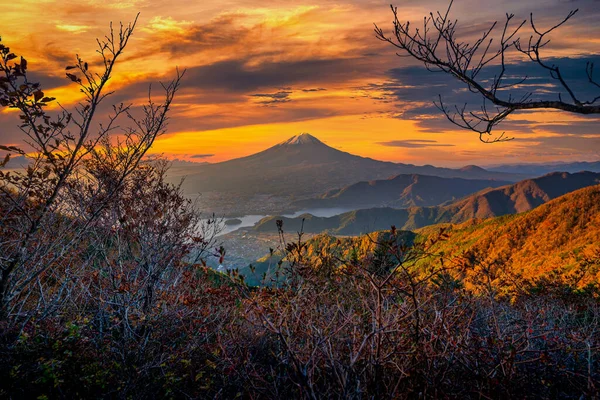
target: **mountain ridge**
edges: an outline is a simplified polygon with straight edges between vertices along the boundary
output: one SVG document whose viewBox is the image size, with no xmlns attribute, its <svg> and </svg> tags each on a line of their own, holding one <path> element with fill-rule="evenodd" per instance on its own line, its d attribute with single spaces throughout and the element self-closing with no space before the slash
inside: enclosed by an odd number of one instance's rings
<svg viewBox="0 0 600 400">
<path fill-rule="evenodd" d="M 402 208 L 418 206 L 433 206 L 455 200 L 487 188 L 493 188 L 508 185 L 512 182 L 507 181 L 454 178 L 445 178 L 433 176 L 416 174 L 400 174 L 384 180 L 363 181 L 338 189 L 330 190 L 317 197 L 309 199 L 296 201 L 292 205 L 302 208 L 331 208 L 342 207 L 346 208 L 385 207 Z"/>
<path fill-rule="evenodd" d="M 465 283 L 465 289 L 480 291 L 482 266 L 490 280 L 483 283 L 497 288 L 499 293 L 513 295 L 526 288 L 543 288 L 567 286 L 579 290 L 585 289 L 587 285 L 600 283 L 600 228 L 600 184 L 569 192 L 526 212 L 482 220 L 476 219 L 457 224 L 447 223 L 432 225 L 412 231 L 397 230 L 395 236 L 406 244 L 433 240 L 429 254 L 443 254 L 446 261 L 457 268 L 451 273 Z M 326 232 L 318 234 L 307 240 L 304 247 L 310 265 L 319 265 L 318 260 L 324 252 L 335 252 L 337 259 L 348 259 L 374 251 L 378 244 L 390 238 L 391 232 L 389 227 L 365 235 L 353 236 L 336 236 Z M 257 259 L 250 265 L 261 273 L 268 273 L 285 255 L 281 252 L 275 252 Z M 241 268 L 241 272 L 254 284 L 260 284 L 248 268 Z M 419 265 L 428 268 L 436 257 L 420 260 Z M 441 229 L 445 234 L 443 240 L 439 240 Z"/>
<path fill-rule="evenodd" d="M 546 174 L 551 172 L 558 171 L 568 172 L 572 173 L 584 171 L 600 172 L 600 161 L 593 162 L 567 162 L 545 163 L 512 164 L 507 164 L 491 166 L 486 168 L 487 170 L 500 172 L 511 173 L 519 172 L 526 174 L 532 174 L 538 176 Z"/>
<path fill-rule="evenodd" d="M 460 223 L 474 219 L 484 219 L 528 211 L 553 199 L 584 187 L 600 184 L 600 173 L 584 172 L 573 174 L 557 172 L 494 189 L 487 189 L 445 205 L 429 207 L 414 207 L 402 209 L 386 208 L 374 208 L 357 210 L 327 218 L 315 217 L 309 214 L 293 218 L 277 216 L 264 218 L 254 226 L 253 231 L 267 232 L 276 230 L 275 221 L 282 220 L 286 231 L 296 231 L 301 228 L 303 219 L 305 233 L 319 233 L 324 232 L 343 235 L 354 235 L 388 229 L 393 225 L 399 229 L 412 230 L 439 223 Z"/>
<path fill-rule="evenodd" d="M 306 134 L 297 135 L 255 154 L 222 162 L 190 167 L 185 175 L 181 170 L 179 178 L 186 177 L 182 187 L 187 195 L 205 192 L 228 192 L 243 195 L 270 194 L 303 198 L 314 196 L 326 191 L 366 180 L 386 179 L 399 174 L 417 174 L 470 179 L 492 179 L 515 181 L 522 179 L 522 175 L 493 172 L 482 169 L 461 171 L 456 169 L 396 163 L 359 156 L 330 147 L 312 135 Z"/>
</svg>

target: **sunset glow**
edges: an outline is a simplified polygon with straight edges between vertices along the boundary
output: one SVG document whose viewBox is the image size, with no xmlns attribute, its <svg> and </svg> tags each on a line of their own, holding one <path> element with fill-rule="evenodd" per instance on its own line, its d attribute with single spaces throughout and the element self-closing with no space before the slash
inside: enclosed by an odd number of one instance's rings
<svg viewBox="0 0 600 400">
<path fill-rule="evenodd" d="M 162 2 L 154 0 L 114 1 L 22 1 L 4 4 L 0 20 L 2 41 L 16 53 L 25 55 L 48 95 L 56 97 L 62 106 L 72 107 L 82 98 L 76 87 L 64 79 L 64 67 L 73 62 L 76 53 L 94 65 L 95 38 L 106 33 L 110 22 L 130 22 L 140 13 L 136 32 L 111 81 L 110 90 L 116 91 L 112 101 L 139 104 L 146 100 L 148 85 L 172 77 L 176 66 L 188 69 L 182 88 L 175 101 L 168 134 L 157 141 L 152 151 L 173 158 L 197 161 L 200 154 L 203 161 L 217 162 L 252 154 L 300 132 L 310 132 L 332 147 L 367 157 L 398 162 L 452 166 L 471 164 L 485 165 L 509 162 L 596 160 L 600 154 L 600 133 L 597 119 L 578 117 L 557 112 L 518 113 L 498 128 L 516 140 L 492 145 L 480 144 L 476 135 L 451 125 L 432 104 L 440 93 L 449 101 L 462 92 L 431 79 L 425 70 L 410 59 L 396 57 L 394 49 L 373 37 L 373 22 L 390 31 L 392 16 L 387 2 L 360 0 L 333 2 L 327 0 L 274 2 L 261 0 L 186 2 Z M 586 59 L 598 57 L 600 29 L 595 22 L 600 10 L 596 1 L 519 1 L 456 1 L 453 12 L 469 40 L 495 20 L 501 21 L 507 11 L 524 20 L 533 11 L 542 26 L 561 20 L 572 8 L 580 7 L 578 15 L 555 36 L 545 52 L 547 57 L 575 58 L 583 80 Z M 417 21 L 431 11 L 446 8 L 446 1 L 406 1 L 398 4 L 402 17 Z M 15 143 L 18 137 L 16 114 L 3 111 L 0 116 L 2 142 Z M 481 11 L 468 13 L 475 2 Z"/>
</svg>

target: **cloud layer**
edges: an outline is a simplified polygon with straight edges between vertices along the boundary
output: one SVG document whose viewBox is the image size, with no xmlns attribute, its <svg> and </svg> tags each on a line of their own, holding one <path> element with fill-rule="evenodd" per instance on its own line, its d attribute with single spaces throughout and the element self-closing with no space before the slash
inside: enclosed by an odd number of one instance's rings
<svg viewBox="0 0 600 400">
<path fill-rule="evenodd" d="M 147 97 L 148 85 L 172 76 L 175 66 L 187 69 L 184 86 L 175 102 L 168 136 L 157 142 L 154 150 L 182 158 L 218 161 L 260 150 L 304 130 L 319 134 L 327 143 L 363 155 L 397 161 L 446 164 L 466 164 L 501 157 L 511 160 L 590 159 L 599 157 L 599 119 L 544 112 L 516 114 L 499 128 L 519 139 L 491 149 L 478 143 L 476 137 L 451 125 L 433 104 L 440 94 L 448 106 L 466 104 L 476 110 L 482 103 L 459 82 L 444 74 L 432 73 L 411 59 L 396 57 L 394 49 L 373 38 L 373 22 L 390 32 L 391 13 L 387 4 L 370 0 L 327 0 L 301 1 L 231 0 L 198 2 L 140 0 L 126 2 L 87 0 L 77 1 L 47 0 L 43 3 L 27 0 L 7 6 L 0 18 L 2 41 L 29 59 L 33 78 L 58 97 L 63 105 L 71 108 L 78 99 L 77 89 L 64 78 L 64 66 L 72 62 L 77 52 L 95 67 L 94 38 L 104 34 L 110 20 L 130 21 L 139 10 L 141 14 L 135 35 L 114 76 L 112 101 L 139 104 Z M 471 41 L 496 19 L 502 19 L 507 11 L 524 20 L 533 11 L 540 26 L 550 26 L 576 7 L 581 12 L 555 36 L 547 47 L 548 62 L 560 65 L 567 80 L 582 98 L 589 99 L 600 94 L 588 84 L 585 74 L 586 59 L 600 65 L 597 21 L 600 11 L 597 0 L 564 1 L 560 0 L 522 1 L 465 0 L 455 3 L 453 14 L 459 20 L 461 37 Z M 541 99 L 556 98 L 562 89 L 539 68 L 515 56 L 507 73 L 515 79 L 528 75 L 527 88 L 517 87 L 510 95 L 519 96 L 526 90 L 534 91 Z M 417 22 L 428 12 L 446 8 L 447 1 L 405 1 L 398 4 L 401 17 Z M 22 140 L 15 112 L 1 111 L 0 116 L 0 143 L 16 144 Z M 483 81 L 490 81 L 498 70 L 492 65 L 482 76 Z M 36 25 L 25 23 L 31 20 L 41 21 Z"/>
</svg>

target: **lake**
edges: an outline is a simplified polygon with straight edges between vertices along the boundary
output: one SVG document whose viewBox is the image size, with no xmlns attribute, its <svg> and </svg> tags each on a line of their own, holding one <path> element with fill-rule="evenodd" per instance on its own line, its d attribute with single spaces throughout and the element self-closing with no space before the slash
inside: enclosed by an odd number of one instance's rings
<svg viewBox="0 0 600 400">
<path fill-rule="evenodd" d="M 248 228 L 253 226 L 262 219 L 269 215 L 246 215 L 241 217 L 231 218 L 225 218 L 225 221 L 229 219 L 237 219 L 241 221 L 241 223 L 234 225 L 224 225 L 220 228 L 222 229 L 217 236 L 220 236 L 234 231 L 241 228 Z M 330 217 L 344 213 L 354 209 L 342 208 L 337 207 L 335 208 L 319 208 L 300 210 L 293 213 L 281 214 L 286 217 L 297 217 L 303 214 L 310 214 L 319 217 Z"/>
</svg>

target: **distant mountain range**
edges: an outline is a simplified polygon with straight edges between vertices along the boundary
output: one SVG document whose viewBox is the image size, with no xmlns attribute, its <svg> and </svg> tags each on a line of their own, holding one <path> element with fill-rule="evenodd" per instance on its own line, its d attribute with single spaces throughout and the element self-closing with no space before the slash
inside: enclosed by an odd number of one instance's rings
<svg viewBox="0 0 600 400">
<path fill-rule="evenodd" d="M 488 171 L 492 171 L 508 173 L 515 173 L 539 176 L 556 171 L 568 172 L 573 173 L 583 171 L 600 172 L 600 161 L 595 162 L 584 162 L 562 163 L 532 164 L 512 164 L 495 166 L 487 168 Z"/>
<path fill-rule="evenodd" d="M 342 235 L 354 235 L 388 229 L 393 225 L 400 229 L 411 230 L 439 223 L 461 223 L 474 218 L 482 219 L 524 212 L 565 194 L 589 186 L 600 184 L 600 173 L 582 172 L 573 174 L 565 173 L 553 173 L 538 178 L 525 180 L 515 184 L 493 189 L 487 189 L 459 200 L 444 205 L 432 207 L 413 207 L 404 209 L 382 208 L 362 209 L 327 218 L 317 217 L 307 214 L 294 218 L 275 216 L 262 219 L 253 229 L 260 232 L 276 232 L 276 220 L 282 220 L 284 230 L 290 232 L 300 230 L 304 218 L 304 232 L 315 233 L 325 232 Z"/>
<path fill-rule="evenodd" d="M 455 200 L 487 188 L 493 188 L 508 185 L 509 181 L 450 178 L 414 174 L 410 175 L 402 174 L 389 179 L 359 182 L 340 189 L 332 190 L 316 198 L 301 200 L 291 203 L 299 209 L 318 208 L 353 208 L 386 207 L 403 208 L 419 206 L 432 206 Z"/>
<path fill-rule="evenodd" d="M 191 194 L 206 192 L 228 192 L 243 195 L 271 194 L 280 196 L 311 197 L 335 188 L 339 188 L 361 181 L 384 179 L 401 174 L 416 174 L 469 179 L 493 179 L 513 182 L 523 179 L 524 175 L 511 173 L 493 172 L 474 166 L 470 166 L 460 169 L 440 168 L 428 165 L 420 166 L 380 161 L 350 154 L 328 146 L 310 134 L 301 134 L 256 154 L 219 163 L 193 166 L 178 169 L 176 178 L 186 175 L 183 188 L 186 193 Z"/>
</svg>

